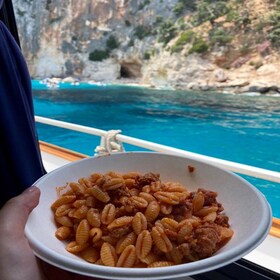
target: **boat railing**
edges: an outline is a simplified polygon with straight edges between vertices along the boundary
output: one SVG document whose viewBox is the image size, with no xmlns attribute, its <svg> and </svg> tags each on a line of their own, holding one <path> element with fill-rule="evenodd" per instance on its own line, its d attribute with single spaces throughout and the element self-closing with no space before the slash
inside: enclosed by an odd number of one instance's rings
<svg viewBox="0 0 280 280">
<path fill-rule="evenodd" d="M 243 164 L 221 159 L 187 151 L 180 149 L 171 147 L 164 145 L 128 136 L 123 135 L 119 133 L 115 136 L 117 141 L 139 147 L 158 152 L 164 152 L 168 153 L 182 156 L 186 156 L 191 159 L 203 161 L 214 165 L 233 172 L 241 174 L 278 183 L 280 183 L 280 172 L 273 171 L 261 168 Z M 40 123 L 54 126 L 66 129 L 80 132 L 88 134 L 102 137 L 106 137 L 108 131 L 81 125 L 71 123 L 43 117 L 39 116 L 35 116 L 35 121 Z"/>
</svg>

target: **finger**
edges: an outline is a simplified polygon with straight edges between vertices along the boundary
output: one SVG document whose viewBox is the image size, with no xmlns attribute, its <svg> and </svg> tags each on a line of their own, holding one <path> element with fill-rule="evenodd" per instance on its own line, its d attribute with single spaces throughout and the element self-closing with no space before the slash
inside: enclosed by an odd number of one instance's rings
<svg viewBox="0 0 280 280">
<path fill-rule="evenodd" d="M 3 207 L 0 212 L 0 225 L 1 229 L 7 232 L 14 233 L 16 234 L 17 232 L 21 233 L 24 229 L 27 220 L 30 213 L 39 203 L 40 191 L 37 187 L 33 186 L 26 190 L 21 194 L 9 200 Z"/>
</svg>

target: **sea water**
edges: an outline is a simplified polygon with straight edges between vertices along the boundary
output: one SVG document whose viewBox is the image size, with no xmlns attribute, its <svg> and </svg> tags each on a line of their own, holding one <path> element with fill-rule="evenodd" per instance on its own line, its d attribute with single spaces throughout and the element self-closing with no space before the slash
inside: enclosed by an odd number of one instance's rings
<svg viewBox="0 0 280 280">
<path fill-rule="evenodd" d="M 210 92 L 197 92 L 166 90 L 154 90 L 141 87 L 106 85 L 95 85 L 81 84 L 73 86 L 64 84 L 58 88 L 49 89 L 33 81 L 34 106 L 36 115 L 87 126 L 93 127 L 104 130 L 120 130 L 125 135 L 206 155 L 275 171 L 280 171 L 280 96 L 266 96 L 253 94 L 243 95 L 235 95 Z M 36 123 L 39 139 L 51 143 L 89 155 L 94 155 L 94 149 L 100 144 L 100 138 L 60 128 L 53 127 Z M 280 184 L 243 176 L 260 190 L 266 197 L 273 209 L 273 215 L 280 218 Z M 123 144 L 127 151 L 139 150 L 143 149 L 129 145 Z"/>
</svg>

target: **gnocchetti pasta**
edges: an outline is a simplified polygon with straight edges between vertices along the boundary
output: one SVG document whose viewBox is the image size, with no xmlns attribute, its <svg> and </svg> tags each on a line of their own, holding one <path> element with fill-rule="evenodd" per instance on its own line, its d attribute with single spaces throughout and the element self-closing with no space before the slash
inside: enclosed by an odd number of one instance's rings
<svg viewBox="0 0 280 280">
<path fill-rule="evenodd" d="M 213 191 L 199 188 L 195 191 L 190 191 L 180 183 L 172 182 L 162 182 L 159 174 L 151 173 L 141 174 L 137 172 L 131 172 L 122 174 L 111 171 L 104 174 L 98 173 L 93 173 L 86 178 L 81 178 L 76 182 L 70 182 L 58 188 L 58 197 L 51 206 L 57 228 L 54 236 L 66 243 L 66 250 L 83 258 L 85 261 L 99 265 L 118 267 L 150 268 L 175 265 L 194 261 L 212 256 L 231 239 L 234 233 L 229 224 L 229 217 L 225 215 L 222 204 L 217 201 L 218 194 Z"/>
</svg>

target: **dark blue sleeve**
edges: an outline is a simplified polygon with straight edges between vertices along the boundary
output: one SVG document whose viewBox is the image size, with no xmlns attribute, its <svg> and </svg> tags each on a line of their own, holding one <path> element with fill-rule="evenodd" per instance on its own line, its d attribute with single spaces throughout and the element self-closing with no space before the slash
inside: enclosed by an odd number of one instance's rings
<svg viewBox="0 0 280 280">
<path fill-rule="evenodd" d="M 40 177 L 45 174 L 45 171 L 42 162 L 35 125 L 31 85 L 29 73 L 24 59 L 20 49 L 12 36 L 4 24 L 0 21 L 0 140 L 0 207 L 10 198 L 17 195 L 30 186 Z"/>
</svg>

